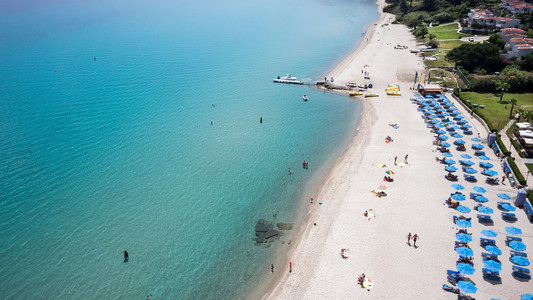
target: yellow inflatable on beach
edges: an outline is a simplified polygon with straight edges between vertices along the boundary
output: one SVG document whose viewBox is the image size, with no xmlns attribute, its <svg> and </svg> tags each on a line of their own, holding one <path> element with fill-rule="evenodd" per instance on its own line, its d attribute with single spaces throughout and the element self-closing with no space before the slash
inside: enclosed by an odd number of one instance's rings
<svg viewBox="0 0 533 300">
<path fill-rule="evenodd" d="M 360 91 L 353 90 L 348 94 L 351 96 L 355 96 L 364 94 Z"/>
<path fill-rule="evenodd" d="M 365 95 L 365 97 L 379 97 L 379 94 L 372 92 L 367 92 Z"/>
</svg>

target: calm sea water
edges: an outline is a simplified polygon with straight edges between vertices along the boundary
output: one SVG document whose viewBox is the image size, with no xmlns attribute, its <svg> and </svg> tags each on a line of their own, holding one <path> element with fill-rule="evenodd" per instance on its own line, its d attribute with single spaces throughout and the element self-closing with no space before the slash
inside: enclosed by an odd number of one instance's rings
<svg viewBox="0 0 533 300">
<path fill-rule="evenodd" d="M 273 77 L 290 72 L 297 77 L 318 80 L 359 44 L 363 30 L 378 17 L 374 0 L 218 1 L 23 1 L 7 0 L 0 7 L 0 131 L 0 290 L 4 299 L 142 299 L 151 294 L 154 299 L 234 299 L 268 278 L 269 264 L 293 237 L 289 231 L 271 248 L 254 244 L 254 226 L 259 218 L 277 222 L 302 222 L 302 204 L 311 196 L 355 131 L 361 105 L 347 97 L 328 93 L 310 87 L 272 84 Z M 122 253 L 129 250 L 130 262 L 123 263 Z M 302 160 L 309 160 L 309 170 L 302 170 Z M 302 102 L 302 94 L 308 94 L 310 102 Z"/>
</svg>

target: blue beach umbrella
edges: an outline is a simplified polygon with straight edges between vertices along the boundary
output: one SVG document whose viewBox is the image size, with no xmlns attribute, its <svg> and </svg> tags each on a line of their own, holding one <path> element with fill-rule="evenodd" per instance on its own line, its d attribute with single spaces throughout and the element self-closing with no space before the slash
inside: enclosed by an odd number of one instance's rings
<svg viewBox="0 0 533 300">
<path fill-rule="evenodd" d="M 481 162 L 479 165 L 480 167 L 485 168 L 489 168 L 489 169 L 493 167 L 494 167 L 494 165 L 490 163 L 486 162 Z"/>
<path fill-rule="evenodd" d="M 493 214 L 494 212 L 495 211 L 491 208 L 486 206 L 482 206 L 478 208 L 478 211 L 483 214 Z"/>
<path fill-rule="evenodd" d="M 499 263 L 493 260 L 487 260 L 482 263 L 484 263 L 484 267 L 490 270 L 494 270 L 497 271 L 502 270 L 502 268 L 501 263 Z"/>
<path fill-rule="evenodd" d="M 451 132 L 454 131 L 455 131 L 455 129 L 451 127 L 447 127 L 446 130 Z"/>
<path fill-rule="evenodd" d="M 457 285 L 457 286 L 462 292 L 466 294 L 467 293 L 474 294 L 476 293 L 478 288 L 473 284 L 471 282 L 465 281 L 459 281 L 459 282 Z"/>
<path fill-rule="evenodd" d="M 476 169 L 470 168 L 467 168 L 463 169 L 464 172 L 470 174 L 474 174 L 478 172 L 479 171 L 474 170 Z"/>
<path fill-rule="evenodd" d="M 454 172 L 458 170 L 456 167 L 452 166 L 447 166 L 446 165 L 445 170 L 449 172 Z"/>
<path fill-rule="evenodd" d="M 456 223 L 456 225 L 462 228 L 469 228 L 473 225 L 470 224 L 472 223 L 468 221 L 461 219 L 463 220 L 458 220 Z"/>
<path fill-rule="evenodd" d="M 456 234 L 456 239 L 461 242 L 466 243 L 470 242 L 471 240 L 472 242 L 472 237 L 470 235 L 462 233 L 458 234 Z"/>
<path fill-rule="evenodd" d="M 437 137 L 441 140 L 447 140 L 450 138 L 448 136 L 444 135 L 440 135 Z"/>
<path fill-rule="evenodd" d="M 481 142 L 482 141 L 478 138 L 471 138 L 471 141 L 477 142 Z"/>
<path fill-rule="evenodd" d="M 485 170 L 482 172 L 484 175 L 493 176 L 498 175 L 498 172 L 497 172 L 493 170 Z"/>
<path fill-rule="evenodd" d="M 526 257 L 520 256 L 513 256 L 511 259 L 513 263 L 522 266 L 527 266 L 531 263 L 530 262 Z"/>
<path fill-rule="evenodd" d="M 464 190 L 464 186 L 454 183 L 456 184 L 452 184 L 451 187 L 457 190 Z"/>
<path fill-rule="evenodd" d="M 482 229 L 481 234 L 487 237 L 495 237 L 499 235 L 495 232 L 491 230 L 483 230 Z"/>
<path fill-rule="evenodd" d="M 456 268 L 458 272 L 459 272 L 464 275 L 472 275 L 475 273 L 475 269 L 469 264 L 459 263 L 461 264 L 457 264 Z"/>
<path fill-rule="evenodd" d="M 488 202 L 488 199 L 486 197 L 482 196 L 477 196 L 476 198 L 475 196 L 475 201 L 482 203 L 484 203 Z"/>
<path fill-rule="evenodd" d="M 430 122 L 434 123 L 438 123 L 441 122 L 437 119 L 434 119 Z"/>
<path fill-rule="evenodd" d="M 504 193 L 498 193 L 497 196 L 502 199 L 507 200 L 511 199 L 510 198 L 510 196 Z"/>
<path fill-rule="evenodd" d="M 461 122 L 465 124 L 461 127 L 468 128 L 472 128 L 472 126 L 468 124 L 465 123 L 467 122 Z"/>
<path fill-rule="evenodd" d="M 456 125 L 455 125 L 450 128 L 459 129 L 460 129 L 460 127 Z"/>
<path fill-rule="evenodd" d="M 506 203 L 500 206 L 505 210 L 510 211 L 516 211 L 516 208 L 510 204 L 508 203 Z"/>
<path fill-rule="evenodd" d="M 509 243 L 509 247 L 513 249 L 518 251 L 522 251 L 526 250 L 526 245 L 523 243 L 519 241 L 510 241 Z"/>
<path fill-rule="evenodd" d="M 471 209 L 465 206 L 459 206 L 455 209 L 458 211 L 462 213 L 468 213 L 472 210 Z"/>
<path fill-rule="evenodd" d="M 439 128 L 443 128 L 445 126 L 443 124 L 439 123 L 434 125 Z"/>
<path fill-rule="evenodd" d="M 453 118 L 456 120 L 460 120 L 465 118 L 461 115 L 458 115 Z"/>
<path fill-rule="evenodd" d="M 467 154 L 462 154 L 461 157 L 466 159 L 470 159 L 473 157 Z"/>
<path fill-rule="evenodd" d="M 456 252 L 459 256 L 464 257 L 471 257 L 473 256 L 473 252 L 470 248 L 464 247 L 458 247 L 457 249 L 456 247 Z"/>
<path fill-rule="evenodd" d="M 459 163 L 462 165 L 471 166 L 476 164 L 472 161 L 468 160 L 459 160 Z"/>
<path fill-rule="evenodd" d="M 450 144 L 446 142 L 442 142 L 441 145 L 443 147 L 450 147 L 451 145 Z"/>
<path fill-rule="evenodd" d="M 440 135 L 440 134 L 444 134 L 447 132 L 443 130 L 439 130 L 435 132 Z"/>
<path fill-rule="evenodd" d="M 484 146 L 480 144 L 473 144 L 472 147 L 473 149 L 480 150 L 484 148 Z"/>
<path fill-rule="evenodd" d="M 464 145 L 465 143 L 465 141 L 463 140 L 458 139 L 460 140 L 455 140 L 454 143 L 456 145 Z"/>
<path fill-rule="evenodd" d="M 462 201 L 466 199 L 466 197 L 464 195 L 460 194 L 454 194 L 450 197 L 454 200 L 458 201 Z"/>
<path fill-rule="evenodd" d="M 451 165 L 456 163 L 454 160 L 450 159 L 445 159 L 444 162 L 446 164 Z"/>
<path fill-rule="evenodd" d="M 483 187 L 475 186 L 474 185 L 473 190 L 476 191 L 478 193 L 485 193 L 486 191 Z"/>
<path fill-rule="evenodd" d="M 467 121 L 463 120 L 459 121 L 456 123 L 459 125 L 463 125 L 467 124 Z"/>
<path fill-rule="evenodd" d="M 461 134 L 455 133 L 451 135 L 453 136 L 451 137 L 458 138 L 462 138 L 463 136 Z"/>
<path fill-rule="evenodd" d="M 501 255 L 502 253 L 501 249 L 500 249 L 497 247 L 493 245 L 487 245 L 485 248 L 486 251 L 491 254 L 497 255 Z"/>
<path fill-rule="evenodd" d="M 483 155 L 478 157 L 480 158 L 479 159 L 485 160 L 489 160 L 491 159 L 487 156 Z"/>
<path fill-rule="evenodd" d="M 453 155 L 451 153 L 447 152 L 443 153 L 442 152 L 442 156 L 447 157 L 453 157 Z"/>
<path fill-rule="evenodd" d="M 528 293 L 524 294 L 523 293 L 520 297 L 520 300 L 533 300 L 533 295 L 532 295 Z"/>
<path fill-rule="evenodd" d="M 512 226 L 510 226 L 505 228 L 506 232 L 512 235 L 518 235 L 522 234 L 522 230 L 519 228 Z"/>
</svg>

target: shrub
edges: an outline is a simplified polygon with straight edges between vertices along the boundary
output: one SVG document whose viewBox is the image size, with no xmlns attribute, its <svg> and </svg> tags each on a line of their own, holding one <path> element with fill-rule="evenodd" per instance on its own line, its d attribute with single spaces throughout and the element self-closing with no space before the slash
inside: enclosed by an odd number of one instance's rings
<svg viewBox="0 0 533 300">
<path fill-rule="evenodd" d="M 524 177 L 521 173 L 516 164 L 513 157 L 508 157 L 507 159 L 509 166 L 512 170 L 515 176 L 516 176 L 516 180 L 522 185 L 526 185 L 526 181 Z"/>
<path fill-rule="evenodd" d="M 496 138 L 496 142 L 497 142 L 499 148 L 503 155 L 507 156 L 511 155 L 511 153 L 506 147 L 503 143 L 499 134 L 498 134 Z"/>
</svg>

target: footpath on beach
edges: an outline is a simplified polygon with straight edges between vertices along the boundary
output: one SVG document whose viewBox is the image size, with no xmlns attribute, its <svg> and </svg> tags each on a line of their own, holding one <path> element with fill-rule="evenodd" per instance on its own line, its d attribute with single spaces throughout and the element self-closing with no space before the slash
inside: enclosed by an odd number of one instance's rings
<svg viewBox="0 0 533 300">
<path fill-rule="evenodd" d="M 523 211 L 514 205 L 517 191 L 507 183 L 492 183 L 486 178 L 498 178 L 502 172 L 499 159 L 487 145 L 488 132 L 449 95 L 423 97 L 413 90 L 415 75 L 425 69 L 420 58 L 408 50 L 416 47 L 415 39 L 404 25 L 392 24 L 392 15 L 382 14 L 380 20 L 369 28 L 368 42 L 348 57 L 330 74 L 338 85 L 349 83 L 372 83 L 373 91 L 380 97 L 361 98 L 364 108 L 359 130 L 351 145 L 332 171 L 311 206 L 311 214 L 307 226 L 288 254 L 286 270 L 278 268 L 283 274 L 265 297 L 271 299 L 355 298 L 396 299 L 456 299 L 456 292 L 481 298 L 518 299 L 521 294 L 533 292 L 528 278 L 512 274 L 519 268 L 527 269 L 524 258 L 533 246 L 533 230 Z M 402 95 L 390 96 L 385 94 L 383 89 L 392 84 L 400 87 Z"/>
</svg>

